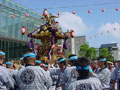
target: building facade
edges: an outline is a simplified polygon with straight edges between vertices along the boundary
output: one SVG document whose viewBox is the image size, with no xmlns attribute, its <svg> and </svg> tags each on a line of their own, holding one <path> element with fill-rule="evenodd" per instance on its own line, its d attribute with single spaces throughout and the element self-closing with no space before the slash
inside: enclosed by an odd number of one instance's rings
<svg viewBox="0 0 120 90">
<path fill-rule="evenodd" d="M 7 53 L 6 57 L 7 61 L 9 59 L 18 59 L 22 56 L 24 52 L 29 51 L 28 44 L 27 46 L 29 39 L 27 36 L 28 35 L 22 35 L 21 33 L 21 29 L 24 25 L 26 29 L 26 30 L 30 31 L 30 32 L 34 30 L 35 28 L 39 27 L 42 23 L 41 19 L 40 21 L 41 16 L 40 14 L 29 9 L 25 8 L 22 6 L 16 3 L 11 0 L 0 0 L 0 50 L 1 50 Z M 26 14 L 29 14 L 29 17 L 26 17 Z M 39 42 L 37 39 L 35 42 Z"/>
<path fill-rule="evenodd" d="M 100 46 L 100 50 L 99 50 L 100 52 L 102 48 L 108 48 L 108 52 L 112 52 L 113 56 L 114 56 L 114 60 L 116 60 L 120 59 L 120 50 L 117 45 L 117 43 L 111 43 L 107 44 L 103 44 Z"/>
<path fill-rule="evenodd" d="M 70 38 L 67 40 L 68 48 L 69 49 L 65 50 L 65 56 L 67 57 L 71 54 L 77 54 L 75 55 L 79 56 L 80 45 L 87 43 L 86 38 L 86 36 L 77 36 L 73 38 Z"/>
<path fill-rule="evenodd" d="M 96 56 L 99 57 L 100 55 L 100 51 L 99 50 L 101 49 L 97 48 L 96 49 L 97 53 Z"/>
</svg>

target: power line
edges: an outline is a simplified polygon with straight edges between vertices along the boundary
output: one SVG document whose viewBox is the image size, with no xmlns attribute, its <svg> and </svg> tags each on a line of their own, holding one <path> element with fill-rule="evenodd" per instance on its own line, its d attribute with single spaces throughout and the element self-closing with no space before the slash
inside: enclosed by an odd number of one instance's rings
<svg viewBox="0 0 120 90">
<path fill-rule="evenodd" d="M 81 7 L 94 6 L 107 5 L 116 4 L 120 4 L 120 2 L 110 2 L 112 3 L 107 3 L 95 4 L 87 4 L 75 6 L 67 6 L 61 7 L 57 7 L 45 8 L 48 9 L 54 9 L 67 8 L 74 8 Z M 38 8 L 34 9 L 31 10 L 37 10 L 46 9 L 44 8 Z"/>
</svg>

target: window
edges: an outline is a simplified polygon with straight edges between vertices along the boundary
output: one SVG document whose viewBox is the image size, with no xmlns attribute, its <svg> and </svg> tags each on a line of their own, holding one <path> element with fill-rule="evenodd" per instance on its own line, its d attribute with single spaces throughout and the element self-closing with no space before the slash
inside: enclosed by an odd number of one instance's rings
<svg viewBox="0 0 120 90">
<path fill-rule="evenodd" d="M 9 37 L 12 37 L 13 29 L 13 22 L 14 18 L 11 18 L 11 14 L 9 12 L 8 19 L 8 33 Z"/>
<path fill-rule="evenodd" d="M 19 36 L 18 36 L 20 32 L 19 23 L 19 18 L 20 17 L 16 16 L 15 21 L 15 37 L 17 40 Z"/>
<path fill-rule="evenodd" d="M 1 24 L 0 28 L 3 30 L 0 30 L 1 34 L 4 35 L 4 34 L 8 32 L 6 32 L 7 20 L 7 16 L 6 12 L 2 12 L 1 20 Z"/>
</svg>

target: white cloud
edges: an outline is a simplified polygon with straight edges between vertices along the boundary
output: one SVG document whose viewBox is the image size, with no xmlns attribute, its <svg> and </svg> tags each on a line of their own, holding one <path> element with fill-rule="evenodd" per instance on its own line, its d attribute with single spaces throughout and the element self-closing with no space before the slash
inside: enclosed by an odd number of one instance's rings
<svg viewBox="0 0 120 90">
<path fill-rule="evenodd" d="M 98 29 L 98 33 L 101 33 L 102 31 L 103 35 L 112 37 L 118 39 L 120 39 L 120 24 L 116 22 L 116 23 L 111 24 L 110 22 L 107 23 L 101 26 L 99 30 Z M 109 33 L 106 32 L 109 31 Z"/>
<path fill-rule="evenodd" d="M 68 30 L 66 29 L 73 30 L 75 31 L 75 35 L 80 36 L 81 35 L 85 35 L 86 32 L 87 34 L 87 30 L 88 30 L 86 25 L 84 23 L 81 17 L 76 15 L 71 14 L 73 13 L 66 12 L 62 12 L 59 18 L 55 20 L 57 20 L 59 22 L 61 27 L 64 32 Z M 92 28 L 92 27 L 91 26 L 91 28 Z"/>
</svg>

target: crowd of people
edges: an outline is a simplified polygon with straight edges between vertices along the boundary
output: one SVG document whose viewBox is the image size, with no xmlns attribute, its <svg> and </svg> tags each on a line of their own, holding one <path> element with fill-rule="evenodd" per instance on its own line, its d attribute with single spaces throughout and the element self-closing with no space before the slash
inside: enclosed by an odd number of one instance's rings
<svg viewBox="0 0 120 90">
<path fill-rule="evenodd" d="M 88 60 L 87 58 L 83 57 L 79 57 L 74 54 L 71 54 L 68 58 L 68 59 L 61 57 L 52 64 L 46 63 L 41 62 L 40 60 L 36 60 L 36 56 L 34 53 L 30 52 L 26 52 L 20 60 L 21 60 L 21 66 L 17 69 L 16 70 L 12 62 L 9 61 L 4 64 L 3 63 L 5 59 L 5 53 L 2 51 L 0 51 L 0 90 L 120 90 L 120 60 L 118 60 L 115 62 L 107 61 L 106 58 L 102 57 L 100 57 L 96 60 Z M 65 61 L 68 60 L 69 62 Z"/>
</svg>

